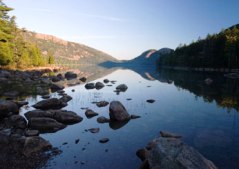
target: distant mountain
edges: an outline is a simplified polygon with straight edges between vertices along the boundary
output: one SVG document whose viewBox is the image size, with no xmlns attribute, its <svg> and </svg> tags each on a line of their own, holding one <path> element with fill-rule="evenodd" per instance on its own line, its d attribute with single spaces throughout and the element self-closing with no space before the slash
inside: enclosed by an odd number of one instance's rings
<svg viewBox="0 0 239 169">
<path fill-rule="evenodd" d="M 55 36 L 32 32 L 28 31 L 25 31 L 24 36 L 25 40 L 28 41 L 32 43 L 36 43 L 37 45 L 41 50 L 44 55 L 48 55 L 48 52 L 52 52 L 55 57 L 57 63 L 66 64 L 98 64 L 107 61 L 116 61 L 118 60 L 109 55 L 103 52 L 79 43 L 71 42 L 55 37 Z"/>
</svg>

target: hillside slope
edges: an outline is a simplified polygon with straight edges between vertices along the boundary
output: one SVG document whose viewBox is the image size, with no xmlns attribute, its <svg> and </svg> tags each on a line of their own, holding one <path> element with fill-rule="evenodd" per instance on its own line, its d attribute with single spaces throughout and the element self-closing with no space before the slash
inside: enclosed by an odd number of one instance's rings
<svg viewBox="0 0 239 169">
<path fill-rule="evenodd" d="M 52 52 L 55 57 L 57 63 L 64 64 L 98 64 L 107 61 L 116 61 L 116 59 L 109 55 L 105 53 L 95 49 L 78 43 L 66 41 L 62 39 L 55 37 L 55 36 L 27 31 L 24 32 L 24 37 L 26 41 L 28 41 L 32 43 L 36 43 L 37 45 L 41 50 L 44 55 L 48 55 L 48 52 Z"/>
</svg>

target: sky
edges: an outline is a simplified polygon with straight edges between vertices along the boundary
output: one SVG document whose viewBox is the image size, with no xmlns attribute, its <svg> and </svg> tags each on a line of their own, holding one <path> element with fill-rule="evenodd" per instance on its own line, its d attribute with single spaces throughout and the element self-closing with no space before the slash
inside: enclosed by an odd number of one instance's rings
<svg viewBox="0 0 239 169">
<path fill-rule="evenodd" d="M 4 0 L 3 2 L 8 6 L 15 9 L 9 14 L 17 17 L 16 22 L 21 29 L 23 27 L 29 30 L 41 33 L 53 35 L 66 40 L 81 43 L 105 52 L 116 58 L 127 60 L 138 56 L 143 52 L 149 49 L 159 49 L 164 47 L 168 47 L 174 49 L 181 43 L 186 45 L 199 37 L 204 38 L 207 34 L 218 33 L 222 28 L 226 28 L 239 23 L 239 0 Z"/>
</svg>

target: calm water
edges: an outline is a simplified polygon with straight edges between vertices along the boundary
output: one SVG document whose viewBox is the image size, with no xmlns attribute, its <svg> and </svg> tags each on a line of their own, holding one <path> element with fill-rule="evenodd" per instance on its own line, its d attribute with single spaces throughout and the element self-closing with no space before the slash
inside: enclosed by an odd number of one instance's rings
<svg viewBox="0 0 239 169">
<path fill-rule="evenodd" d="M 117 82 L 111 87 L 107 86 L 100 90 L 86 90 L 83 85 L 71 87 L 65 89 L 66 93 L 74 98 L 72 99 L 64 109 L 74 111 L 84 118 L 83 122 L 69 126 L 65 129 L 52 134 L 42 134 L 41 136 L 50 141 L 52 145 L 62 150 L 62 153 L 48 162 L 46 168 L 59 169 L 134 169 L 139 168 L 140 161 L 135 154 L 137 150 L 143 147 L 151 140 L 159 136 L 159 131 L 163 130 L 181 134 L 185 142 L 194 147 L 207 158 L 211 160 L 221 169 L 235 169 L 239 168 L 239 137 L 238 98 L 239 88 L 238 81 L 224 78 L 223 75 L 213 74 L 206 74 L 183 72 L 173 72 L 135 69 L 131 70 L 118 69 L 109 74 L 94 81 L 103 81 L 103 79 L 116 80 Z M 100 124 L 96 122 L 97 116 L 88 120 L 85 116 L 85 110 L 81 110 L 82 107 L 87 107 L 97 112 L 101 115 L 108 117 L 108 107 L 100 108 L 90 102 L 107 100 L 108 101 L 118 100 L 122 102 L 130 114 L 136 114 L 141 116 L 141 118 L 130 121 L 120 128 L 116 129 L 108 124 Z M 116 86 L 123 83 L 128 86 L 128 90 L 124 93 L 117 94 L 113 92 Z M 101 132 L 94 134 L 84 131 L 86 129 L 99 127 Z M 31 105 L 37 101 L 41 100 L 40 96 L 33 98 L 27 98 Z M 210 77 L 215 81 L 210 85 L 205 84 L 204 79 Z M 99 143 L 99 139 L 107 137 L 111 140 L 105 144 Z M 153 99 L 157 101 L 152 104 L 146 102 L 147 99 Z M 79 143 L 75 145 L 75 139 L 80 139 Z M 60 97 L 53 93 L 51 97 Z M 131 101 L 127 101 L 126 98 L 131 98 Z M 22 114 L 27 111 L 22 109 Z M 65 141 L 69 144 L 62 145 Z M 75 88 L 75 92 L 70 91 Z"/>
</svg>

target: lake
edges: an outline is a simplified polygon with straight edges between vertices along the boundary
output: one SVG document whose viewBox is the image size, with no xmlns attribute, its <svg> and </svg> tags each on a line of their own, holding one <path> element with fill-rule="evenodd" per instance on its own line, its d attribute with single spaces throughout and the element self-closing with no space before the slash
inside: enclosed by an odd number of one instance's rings
<svg viewBox="0 0 239 169">
<path fill-rule="evenodd" d="M 142 161 L 135 155 L 137 150 L 146 146 L 148 142 L 159 136 L 159 130 L 168 131 L 182 135 L 184 142 L 192 146 L 221 169 L 237 169 L 239 165 L 239 118 L 238 114 L 239 102 L 239 81 L 235 79 L 229 79 L 220 74 L 213 73 L 183 72 L 149 69 L 143 69 L 138 67 L 134 69 L 127 69 L 115 68 L 105 74 L 100 72 L 100 77 L 94 76 L 93 82 L 103 82 L 103 79 L 116 80 L 116 83 L 111 86 L 106 86 L 100 90 L 86 90 L 83 84 L 64 89 L 68 95 L 72 96 L 73 98 L 64 109 L 73 111 L 84 118 L 82 122 L 72 125 L 55 133 L 41 134 L 41 136 L 50 142 L 53 146 L 62 150 L 62 153 L 48 161 L 43 168 L 52 169 L 138 169 Z M 141 118 L 131 120 L 126 124 L 120 126 L 116 126 L 107 124 L 100 124 L 96 121 L 97 116 L 90 119 L 86 119 L 85 111 L 80 108 L 89 108 L 97 112 L 101 116 L 109 117 L 109 106 L 100 108 L 91 102 L 105 101 L 109 101 L 118 100 L 125 106 L 129 113 L 141 116 Z M 117 95 L 114 91 L 116 86 L 120 84 L 127 84 L 128 90 Z M 25 99 L 32 105 L 38 101 L 43 100 L 39 95 Z M 95 134 L 85 131 L 90 128 L 100 128 L 100 132 Z M 99 142 L 100 138 L 109 138 L 109 142 L 103 144 Z M 208 85 L 204 80 L 210 78 L 214 81 Z M 33 108 L 23 109 L 21 111 L 22 115 Z M 149 103 L 145 101 L 149 99 L 154 99 L 155 103 Z M 52 93 L 51 97 L 61 97 L 56 93 Z M 81 139 L 78 144 L 74 143 L 77 139 Z M 73 88 L 76 92 L 71 92 Z"/>
</svg>

